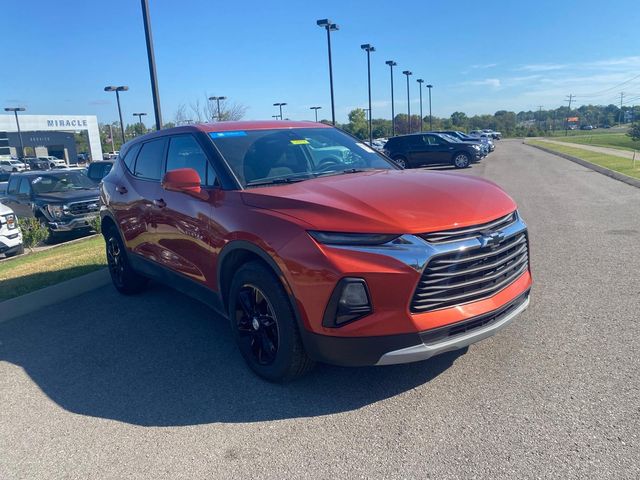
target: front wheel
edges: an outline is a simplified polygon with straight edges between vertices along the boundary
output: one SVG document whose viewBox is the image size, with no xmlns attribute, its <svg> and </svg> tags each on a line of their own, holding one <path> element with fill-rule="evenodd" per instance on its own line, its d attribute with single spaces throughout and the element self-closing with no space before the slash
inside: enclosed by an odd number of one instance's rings
<svg viewBox="0 0 640 480">
<path fill-rule="evenodd" d="M 115 228 L 110 228 L 104 234 L 106 246 L 106 253 L 108 266 L 113 285 L 121 293 L 128 295 L 138 293 L 145 289 L 148 283 L 148 279 L 135 272 L 130 264 L 122 242 Z"/>
<path fill-rule="evenodd" d="M 315 363 L 307 356 L 303 346 L 295 317 L 288 297 L 279 279 L 265 266 L 258 262 L 250 262 L 241 267 L 232 280 L 228 300 L 229 316 L 234 337 L 241 353 L 248 365 L 254 372 L 268 381 L 277 382 L 286 382 L 301 376 L 311 369 Z"/>
<path fill-rule="evenodd" d="M 457 153 L 454 157 L 454 166 L 457 168 L 465 168 L 469 167 L 470 163 L 470 159 L 468 155 L 464 153 Z"/>
</svg>

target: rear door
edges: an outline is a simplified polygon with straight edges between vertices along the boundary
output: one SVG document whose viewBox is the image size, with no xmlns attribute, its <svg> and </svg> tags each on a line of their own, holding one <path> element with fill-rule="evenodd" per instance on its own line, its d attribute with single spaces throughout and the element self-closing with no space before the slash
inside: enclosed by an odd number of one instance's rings
<svg viewBox="0 0 640 480">
<path fill-rule="evenodd" d="M 143 143 L 134 158 L 126 158 L 125 163 L 129 170 L 122 178 L 116 179 L 115 196 L 119 205 L 114 205 L 118 222 L 126 244 L 129 249 L 150 260 L 159 261 L 158 235 L 156 234 L 157 216 L 157 202 L 161 197 L 161 191 L 160 182 L 164 165 L 166 136 Z"/>
<path fill-rule="evenodd" d="M 202 190 L 200 196 L 161 189 L 159 205 L 154 206 L 157 221 L 156 230 L 158 238 L 159 261 L 166 267 L 198 282 L 212 286 L 216 285 L 215 256 L 222 246 L 223 239 L 212 219 L 213 203 L 210 199 L 217 189 L 217 177 L 211 162 L 196 137 L 191 134 L 170 136 L 167 148 L 167 157 L 164 172 L 184 168 L 191 168 L 197 171 L 200 177 Z"/>
</svg>

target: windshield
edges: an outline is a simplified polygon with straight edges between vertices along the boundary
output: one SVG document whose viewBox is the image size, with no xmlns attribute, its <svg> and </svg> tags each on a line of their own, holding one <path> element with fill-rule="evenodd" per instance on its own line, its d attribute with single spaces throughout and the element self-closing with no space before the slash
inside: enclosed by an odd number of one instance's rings
<svg viewBox="0 0 640 480">
<path fill-rule="evenodd" d="M 34 193 L 38 194 L 47 193 L 64 192 L 66 191 L 77 190 L 96 189 L 95 183 L 79 171 L 71 171 L 37 176 L 31 180 L 31 185 Z"/>
<path fill-rule="evenodd" d="M 330 128 L 281 129 L 225 132 L 213 132 L 209 134 L 213 142 L 243 186 L 253 186 L 300 181 L 321 176 L 356 172 L 373 169 L 394 169 L 398 168 L 380 154 L 365 144 L 336 129 Z"/>
</svg>

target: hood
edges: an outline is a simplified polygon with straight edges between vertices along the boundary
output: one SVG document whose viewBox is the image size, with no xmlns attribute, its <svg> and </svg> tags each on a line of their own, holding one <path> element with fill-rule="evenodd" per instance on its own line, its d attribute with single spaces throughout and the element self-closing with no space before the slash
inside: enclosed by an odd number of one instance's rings
<svg viewBox="0 0 640 480">
<path fill-rule="evenodd" d="M 41 193 L 35 194 L 35 198 L 39 201 L 44 202 L 67 203 L 92 200 L 93 199 L 98 200 L 99 196 L 99 188 L 88 190 L 72 190 L 63 192 Z"/>
<path fill-rule="evenodd" d="M 0 204 L 0 215 L 5 215 L 14 213 L 12 209 L 5 205 L 1 203 Z"/>
<path fill-rule="evenodd" d="M 484 223 L 512 212 L 516 207 L 515 203 L 501 188 L 489 181 L 471 176 L 422 170 L 383 170 L 370 172 L 323 177 L 287 185 L 247 189 L 241 194 L 245 203 L 253 207 L 274 210 L 294 217 L 308 224 L 308 228 L 326 231 L 362 233 L 418 233 L 442 230 Z"/>
</svg>

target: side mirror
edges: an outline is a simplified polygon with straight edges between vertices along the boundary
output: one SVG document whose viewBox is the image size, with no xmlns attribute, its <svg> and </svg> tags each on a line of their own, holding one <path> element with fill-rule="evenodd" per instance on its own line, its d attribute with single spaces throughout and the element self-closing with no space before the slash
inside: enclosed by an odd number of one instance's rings
<svg viewBox="0 0 640 480">
<path fill-rule="evenodd" d="M 181 168 L 166 172 L 162 180 L 161 184 L 164 189 L 168 191 L 173 191 L 196 195 L 200 194 L 201 190 L 201 180 L 197 171 L 191 168 Z"/>
</svg>

